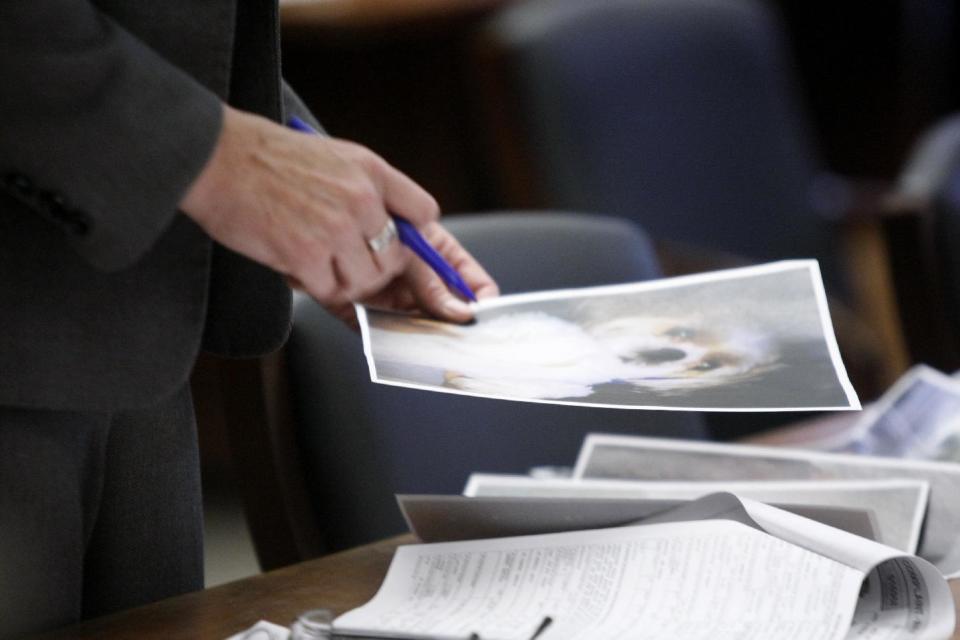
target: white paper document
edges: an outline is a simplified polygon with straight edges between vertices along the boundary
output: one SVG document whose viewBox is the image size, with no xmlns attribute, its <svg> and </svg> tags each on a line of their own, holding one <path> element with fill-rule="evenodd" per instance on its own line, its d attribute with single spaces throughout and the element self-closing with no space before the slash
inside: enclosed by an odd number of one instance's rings
<svg viewBox="0 0 960 640">
<path fill-rule="evenodd" d="M 905 374 L 875 403 L 866 408 L 854 428 L 838 436 L 807 444 L 805 448 L 893 457 L 960 462 L 960 380 L 924 365 L 917 365 Z"/>
<path fill-rule="evenodd" d="M 867 540 L 731 494 L 715 494 L 688 506 L 675 519 L 647 525 L 495 539 L 399 547 L 381 589 L 369 603 L 336 619 L 334 628 L 345 635 L 462 640 L 599 640 L 839 640 L 845 638 L 880 640 L 947 640 L 954 628 L 953 602 L 946 582 L 929 563 Z"/>
<path fill-rule="evenodd" d="M 839 356 L 816 260 L 784 262 L 631 284 L 503 296 L 476 304 L 476 322 L 462 325 L 357 307 L 371 379 L 380 383 L 450 393 L 535 402 L 617 408 L 734 411 L 853 409 L 861 407 Z"/>
<path fill-rule="evenodd" d="M 594 499 L 635 498 L 662 500 L 690 500 L 721 491 L 728 491 L 742 497 L 780 506 L 791 505 L 864 509 L 871 513 L 875 522 L 878 541 L 907 553 L 916 553 L 928 499 L 928 483 L 920 480 L 832 481 L 729 481 L 725 482 L 675 481 L 565 480 L 539 480 L 528 477 L 493 474 L 471 474 L 464 491 L 464 496 L 481 497 L 504 497 Z"/>
<path fill-rule="evenodd" d="M 666 512 L 672 512 L 693 501 L 684 500 L 561 498 L 475 497 L 429 494 L 406 494 L 396 496 L 409 528 L 421 542 L 425 543 L 552 533 L 588 529 L 596 529 L 656 522 Z M 780 508 L 871 540 L 878 538 L 875 520 L 870 513 L 861 509 L 800 505 L 775 505 Z"/>
<path fill-rule="evenodd" d="M 695 480 L 720 482 L 727 486 L 728 481 L 747 480 L 872 480 L 911 479 L 929 482 L 930 491 L 925 526 L 917 553 L 935 564 L 946 574 L 960 570 L 957 533 L 960 529 L 960 464 L 805 451 L 785 448 L 687 441 L 599 434 L 591 434 L 584 440 L 574 472 L 574 478 L 637 480 L 684 481 Z"/>
</svg>

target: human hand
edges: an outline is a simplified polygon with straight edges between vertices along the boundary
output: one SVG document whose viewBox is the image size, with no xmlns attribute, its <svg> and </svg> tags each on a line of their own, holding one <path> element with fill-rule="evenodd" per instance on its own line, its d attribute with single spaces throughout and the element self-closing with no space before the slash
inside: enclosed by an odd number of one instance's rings
<svg viewBox="0 0 960 640">
<path fill-rule="evenodd" d="M 181 209 L 222 245 L 284 274 L 327 308 L 339 309 L 355 301 L 370 298 L 401 276 L 413 278 L 421 301 L 426 280 L 411 253 L 395 240 L 374 254 L 366 243 L 387 225 L 389 210 L 422 229 L 436 220 L 440 210 L 435 200 L 414 182 L 368 149 L 350 142 L 295 132 L 261 117 L 224 106 L 223 130 L 209 161 L 180 204 Z M 440 317 L 470 319 L 461 313 L 447 314 Z"/>
<path fill-rule="evenodd" d="M 470 306 L 451 292 L 441 278 L 424 262 L 415 256 L 411 256 L 407 269 L 380 291 L 359 301 L 368 306 L 397 311 L 423 311 L 438 318 L 455 322 L 466 322 L 474 316 Z M 422 235 L 459 274 L 479 300 L 500 295 L 497 284 L 478 262 L 460 244 L 453 235 L 437 222 L 431 222 L 419 229 Z M 352 327 L 358 326 L 353 304 L 327 305 L 329 311 Z"/>
</svg>

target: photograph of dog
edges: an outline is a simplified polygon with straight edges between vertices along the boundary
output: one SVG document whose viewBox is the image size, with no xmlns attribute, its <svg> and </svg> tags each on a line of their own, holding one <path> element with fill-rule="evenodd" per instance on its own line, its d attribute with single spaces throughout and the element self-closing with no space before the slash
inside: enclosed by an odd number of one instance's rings
<svg viewBox="0 0 960 640">
<path fill-rule="evenodd" d="M 795 261 L 628 285 L 507 296 L 479 304 L 474 324 L 460 325 L 366 309 L 361 320 L 373 381 L 442 391 L 508 399 L 633 408 L 677 408 L 711 410 L 781 410 L 803 408 L 847 408 L 858 404 L 838 355 L 815 261 Z"/>
</svg>

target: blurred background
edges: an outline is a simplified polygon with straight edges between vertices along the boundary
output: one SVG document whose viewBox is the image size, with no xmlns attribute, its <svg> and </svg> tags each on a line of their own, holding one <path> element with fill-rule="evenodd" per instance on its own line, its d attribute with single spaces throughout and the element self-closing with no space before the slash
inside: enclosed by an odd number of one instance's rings
<svg viewBox="0 0 960 640">
<path fill-rule="evenodd" d="M 491 95 L 506 90 L 483 49 L 493 20 L 523 0 L 282 0 L 284 74 L 332 134 L 368 144 L 435 193 L 446 211 L 473 211 L 518 205 L 502 190 L 503 172 L 514 167 L 492 156 L 490 136 L 503 125 L 494 118 L 500 110 L 511 112 L 510 95 Z M 851 176 L 881 180 L 894 179 L 911 145 L 923 129 L 958 106 L 958 24 L 956 3 L 950 0 L 813 2 L 798 0 L 757 0 L 777 19 L 793 74 L 824 159 L 832 170 Z"/>
<path fill-rule="evenodd" d="M 635 222 L 649 237 L 664 276 L 788 257 L 817 257 L 821 262 L 841 351 L 862 401 L 876 398 L 915 361 L 952 371 L 960 366 L 953 325 L 950 233 L 942 218 L 949 196 L 958 128 L 950 115 L 960 110 L 960 25 L 957 0 L 850 0 L 842 2 L 787 0 L 281 0 L 284 75 L 332 135 L 361 142 L 432 191 L 445 213 L 559 210 L 614 216 Z M 297 393 L 283 353 L 254 364 L 201 359 L 194 376 L 207 497 L 208 586 L 334 549 L 284 519 L 313 523 L 331 518 L 301 478 L 319 463 L 303 453 L 304 418 L 284 396 Z M 735 439 L 803 416 L 704 416 L 705 434 L 717 440 Z"/>
</svg>

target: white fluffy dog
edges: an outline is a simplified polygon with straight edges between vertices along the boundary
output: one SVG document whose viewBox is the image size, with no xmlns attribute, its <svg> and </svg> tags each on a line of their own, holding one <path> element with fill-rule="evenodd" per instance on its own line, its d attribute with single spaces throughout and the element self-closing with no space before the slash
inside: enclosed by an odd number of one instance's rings
<svg viewBox="0 0 960 640">
<path fill-rule="evenodd" d="M 474 325 L 460 326 L 421 319 L 379 317 L 370 325 L 377 364 L 398 365 L 419 372 L 420 381 L 485 395 L 545 399 L 582 398 L 593 394 L 595 385 L 614 382 L 666 391 L 725 384 L 733 380 L 746 378 L 771 366 L 778 356 L 771 340 L 747 330 L 725 330 L 720 327 L 705 328 L 699 319 L 631 316 L 580 325 L 539 311 L 518 311 L 481 321 Z"/>
</svg>

